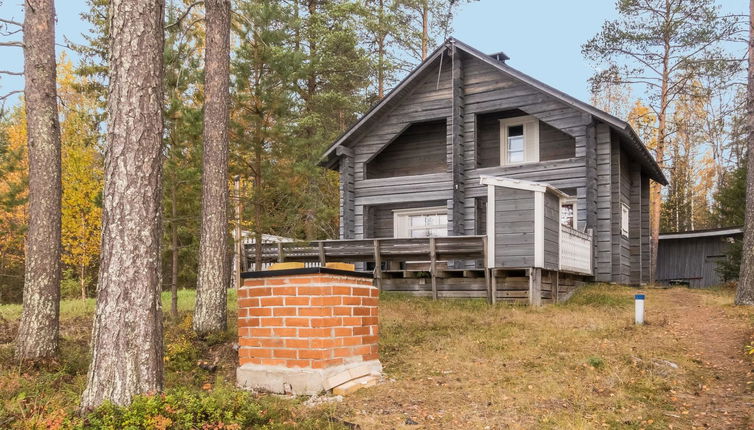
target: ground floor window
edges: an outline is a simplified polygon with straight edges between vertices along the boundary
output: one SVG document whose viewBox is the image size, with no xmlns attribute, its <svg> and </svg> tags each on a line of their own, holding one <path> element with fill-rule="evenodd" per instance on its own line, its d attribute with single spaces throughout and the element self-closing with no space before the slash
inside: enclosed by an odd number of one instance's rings
<svg viewBox="0 0 754 430">
<path fill-rule="evenodd" d="M 430 208 L 403 209 L 394 211 L 394 229 L 395 237 L 421 238 L 430 237 L 445 237 L 448 233 L 448 219 L 446 207 L 429 207 Z"/>
</svg>

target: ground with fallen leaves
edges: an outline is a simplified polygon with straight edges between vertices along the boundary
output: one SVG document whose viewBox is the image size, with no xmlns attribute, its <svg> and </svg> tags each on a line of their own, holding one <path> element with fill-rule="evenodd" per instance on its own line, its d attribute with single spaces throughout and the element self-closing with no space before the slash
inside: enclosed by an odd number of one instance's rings
<svg viewBox="0 0 754 430">
<path fill-rule="evenodd" d="M 733 290 L 646 289 L 646 326 L 633 325 L 633 296 L 638 290 L 619 286 L 605 285 L 585 287 L 567 303 L 535 308 L 502 305 L 492 308 L 480 301 L 433 301 L 393 296 L 384 297 L 381 306 L 381 351 L 387 379 L 384 383 L 347 397 L 337 408 L 337 414 L 365 429 L 405 429 L 436 428 L 461 429 L 544 428 L 558 429 L 607 428 L 652 429 L 726 428 L 735 429 L 754 428 L 754 362 L 747 352 L 754 330 L 754 310 L 732 306 Z"/>
<path fill-rule="evenodd" d="M 491 307 L 482 300 L 431 300 L 384 294 L 380 305 L 381 357 L 386 376 L 383 383 L 348 396 L 339 402 L 323 396 L 314 400 L 257 396 L 286 417 L 285 428 L 416 429 L 587 429 L 592 428 L 661 429 L 719 428 L 754 429 L 754 355 L 747 354 L 747 345 L 754 345 L 754 309 L 732 306 L 733 290 L 646 289 L 646 325 L 638 327 L 632 323 L 634 289 L 611 285 L 595 285 L 582 288 L 568 303 L 534 308 L 502 304 Z M 61 307 L 62 359 L 34 367 L 12 363 L 12 342 L 17 328 L 20 306 L 0 305 L 0 427 L 28 428 L 73 411 L 85 383 L 93 301 L 64 301 Z M 197 340 L 191 332 L 192 291 L 181 291 L 178 318 L 166 318 L 166 387 L 186 387 L 210 393 L 217 387 L 232 388 L 236 358 L 233 345 L 235 306 L 232 293 L 229 302 L 231 322 L 228 333 L 215 339 Z"/>
</svg>

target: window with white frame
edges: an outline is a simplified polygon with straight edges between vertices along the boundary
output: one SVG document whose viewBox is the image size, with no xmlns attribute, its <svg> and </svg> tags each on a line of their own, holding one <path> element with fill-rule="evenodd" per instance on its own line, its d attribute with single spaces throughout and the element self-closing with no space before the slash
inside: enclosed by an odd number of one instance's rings
<svg viewBox="0 0 754 430">
<path fill-rule="evenodd" d="M 400 210 L 393 211 L 394 217 L 394 236 L 408 238 L 445 237 L 448 233 L 448 219 L 446 207 L 430 207 L 423 208 Z"/>
<path fill-rule="evenodd" d="M 537 119 L 531 116 L 523 116 L 519 117 L 500 119 L 501 135 L 501 165 L 518 164 L 539 161 L 539 124 Z"/>
<path fill-rule="evenodd" d="M 576 215 L 577 214 L 576 201 L 574 200 L 568 199 L 562 201 L 561 206 L 561 224 L 575 229 L 577 224 L 577 220 Z"/>
<path fill-rule="evenodd" d="M 630 209 L 627 204 L 623 203 L 621 207 L 621 234 L 626 237 L 630 236 L 629 235 L 629 217 Z"/>
</svg>

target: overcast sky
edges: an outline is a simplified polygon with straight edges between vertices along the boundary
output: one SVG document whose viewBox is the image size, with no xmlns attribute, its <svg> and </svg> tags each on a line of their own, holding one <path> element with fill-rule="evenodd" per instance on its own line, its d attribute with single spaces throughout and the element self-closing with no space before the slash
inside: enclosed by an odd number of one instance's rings
<svg viewBox="0 0 754 430">
<path fill-rule="evenodd" d="M 595 72 L 584 60 L 581 54 L 581 45 L 598 32 L 603 22 L 616 16 L 614 2 L 610 0 L 529 0 L 523 1 L 501 0 L 481 0 L 462 5 L 456 16 L 453 35 L 460 40 L 484 52 L 490 53 L 504 51 L 510 58 L 508 64 L 542 81 L 584 101 L 589 101 L 587 80 Z M 84 0 L 57 0 L 57 38 L 62 44 L 63 36 L 77 43 L 82 41 L 81 33 L 88 30 L 86 23 L 82 22 L 79 15 L 86 5 Z M 0 69 L 21 71 L 23 59 L 20 48 L 2 47 L 0 51 Z M 22 0 L 0 0 L 0 16 L 22 21 L 23 13 L 21 8 Z M 1 75 L 0 80 L 0 95 L 23 87 L 23 78 Z M 747 0 L 723 0 L 724 8 L 745 13 L 747 9 Z"/>
</svg>

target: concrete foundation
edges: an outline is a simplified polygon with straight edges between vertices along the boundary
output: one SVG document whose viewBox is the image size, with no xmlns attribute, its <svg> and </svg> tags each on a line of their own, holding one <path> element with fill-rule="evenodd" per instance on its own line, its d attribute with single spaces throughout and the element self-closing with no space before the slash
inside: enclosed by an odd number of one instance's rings
<svg viewBox="0 0 754 430">
<path fill-rule="evenodd" d="M 300 368 L 292 368 L 281 366 L 273 366 L 249 364 L 245 364 L 237 368 L 237 383 L 240 388 L 283 394 L 306 395 L 315 395 L 354 379 L 367 375 L 380 375 L 382 371 L 381 363 L 377 360 L 341 365 L 322 369 Z"/>
</svg>

